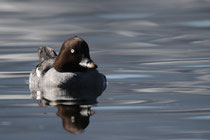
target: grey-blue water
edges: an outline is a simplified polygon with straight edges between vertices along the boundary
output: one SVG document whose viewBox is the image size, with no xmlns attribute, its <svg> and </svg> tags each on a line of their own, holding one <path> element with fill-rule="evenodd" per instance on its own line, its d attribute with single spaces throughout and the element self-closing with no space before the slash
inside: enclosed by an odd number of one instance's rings
<svg viewBox="0 0 210 140">
<path fill-rule="evenodd" d="M 64 0 L 57 1 L 53 0 L 0 0 L 0 136 L 2 140 L 14 140 L 60 139 L 64 140 L 71 139 L 104 140 L 210 140 L 210 134 L 210 21 L 210 0 L 134 0 L 130 1 L 122 0 L 108 1 L 86 0 L 82 1 Z M 107 76 L 108 84 L 107 88 L 98 99 L 98 104 L 82 109 L 76 106 L 57 106 L 52 103 L 40 102 L 32 96 L 28 87 L 28 79 L 30 71 L 38 64 L 37 49 L 44 45 L 48 45 L 58 52 L 63 41 L 77 34 L 88 42 L 92 58 L 98 66 L 98 70 Z M 63 120 L 69 121 L 69 117 L 71 121 L 69 131 L 65 126 Z M 80 121 L 77 127 L 72 124 L 79 119 Z"/>
</svg>

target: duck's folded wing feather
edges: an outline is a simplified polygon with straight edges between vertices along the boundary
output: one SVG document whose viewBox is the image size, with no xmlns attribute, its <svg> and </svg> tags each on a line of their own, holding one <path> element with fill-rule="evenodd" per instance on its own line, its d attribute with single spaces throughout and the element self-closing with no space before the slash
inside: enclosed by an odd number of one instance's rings
<svg viewBox="0 0 210 140">
<path fill-rule="evenodd" d="M 47 46 L 42 46 L 44 47 L 40 47 L 37 52 L 39 57 L 39 61 L 41 62 L 45 60 L 47 60 L 53 58 L 57 56 L 56 52 L 51 48 Z"/>
</svg>

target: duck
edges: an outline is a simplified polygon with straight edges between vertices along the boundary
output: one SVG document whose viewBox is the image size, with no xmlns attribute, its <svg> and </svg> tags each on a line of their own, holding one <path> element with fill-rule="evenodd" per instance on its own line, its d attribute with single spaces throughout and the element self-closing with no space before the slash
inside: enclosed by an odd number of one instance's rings
<svg viewBox="0 0 210 140">
<path fill-rule="evenodd" d="M 106 76 L 98 71 L 97 68 L 98 67 L 92 59 L 90 58 L 89 47 L 85 40 L 77 36 L 74 36 L 64 41 L 58 54 L 51 48 L 47 46 L 44 46 L 38 49 L 39 64 L 30 72 L 29 81 L 29 86 L 31 90 L 39 90 L 47 87 L 50 88 L 54 88 L 77 89 L 81 89 L 85 92 L 85 89 L 97 89 L 101 91 L 105 90 L 107 81 L 106 80 Z"/>
</svg>

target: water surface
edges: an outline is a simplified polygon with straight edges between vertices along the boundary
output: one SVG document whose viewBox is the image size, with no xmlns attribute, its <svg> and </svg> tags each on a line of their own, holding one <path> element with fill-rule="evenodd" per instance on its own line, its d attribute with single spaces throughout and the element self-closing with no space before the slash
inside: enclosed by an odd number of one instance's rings
<svg viewBox="0 0 210 140">
<path fill-rule="evenodd" d="M 0 131 L 1 139 L 61 139 L 79 139 L 140 140 L 206 140 L 210 139 L 210 61 L 210 24 L 209 20 L 210 10 L 210 2 L 206 0 L 178 0 L 174 1 L 163 0 L 127 1 L 123 0 L 107 1 L 71 1 L 67 0 L 55 1 L 40 0 L 34 1 L 12 0 L 2 0 L 0 4 L 0 105 Z M 86 40 L 89 45 L 92 58 L 99 67 L 99 71 L 107 75 L 108 87 L 98 99 L 98 104 L 86 108 L 70 107 L 41 106 L 32 96 L 28 87 L 28 77 L 31 70 L 39 62 L 36 53 L 38 48 L 46 44 L 58 52 L 63 41 L 77 34 Z M 90 112 L 85 119 L 90 122 L 85 126 L 84 131 L 78 135 L 70 133 L 63 128 L 62 118 L 59 112 L 63 110 L 71 110 L 70 115 L 82 111 Z"/>
</svg>

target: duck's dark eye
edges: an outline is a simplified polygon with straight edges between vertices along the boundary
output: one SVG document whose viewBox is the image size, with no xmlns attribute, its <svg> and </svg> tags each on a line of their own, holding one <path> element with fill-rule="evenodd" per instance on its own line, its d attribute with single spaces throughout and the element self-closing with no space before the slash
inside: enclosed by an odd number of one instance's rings
<svg viewBox="0 0 210 140">
<path fill-rule="evenodd" d="M 75 51 L 74 49 L 71 49 L 71 52 L 72 54 L 76 52 Z"/>
</svg>

